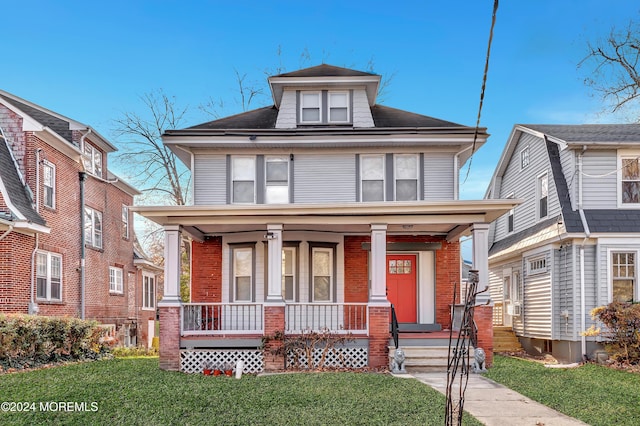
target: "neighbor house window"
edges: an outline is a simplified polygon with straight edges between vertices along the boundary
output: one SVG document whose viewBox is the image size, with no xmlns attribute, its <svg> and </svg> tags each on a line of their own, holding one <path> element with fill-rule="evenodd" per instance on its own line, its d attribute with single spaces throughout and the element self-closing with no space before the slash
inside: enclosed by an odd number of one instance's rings
<svg viewBox="0 0 640 426">
<path fill-rule="evenodd" d="M 85 142 L 83 152 L 83 157 L 85 169 L 90 174 L 100 177 L 102 177 L 102 152 L 90 144 Z"/>
<path fill-rule="evenodd" d="M 546 173 L 538 177 L 537 185 L 538 207 L 538 218 L 541 219 L 547 217 L 548 213 L 548 176 Z"/>
<path fill-rule="evenodd" d="M 611 252 L 611 263 L 612 269 L 611 273 L 612 283 L 612 294 L 614 302 L 630 302 L 637 300 L 636 287 L 636 282 L 637 278 L 636 271 L 636 252 Z"/>
<path fill-rule="evenodd" d="M 530 157 L 529 146 L 527 146 L 522 149 L 520 154 L 521 156 L 521 169 L 525 168 L 529 165 L 530 161 Z"/>
<path fill-rule="evenodd" d="M 507 232 L 510 233 L 514 231 L 514 216 L 515 208 L 511 208 L 507 215 Z M 511 193 L 507 198 L 509 199 L 513 199 L 515 194 Z"/>
<path fill-rule="evenodd" d="M 89 207 L 85 207 L 85 240 L 86 244 L 90 245 L 97 248 L 102 248 L 103 244 L 102 237 L 102 213 Z"/>
<path fill-rule="evenodd" d="M 361 197 L 362 201 L 384 201 L 385 187 L 385 166 L 385 155 L 362 155 L 360 158 L 361 162 L 360 166 L 361 180 Z"/>
<path fill-rule="evenodd" d="M 119 293 L 119 294 L 123 293 L 123 272 L 122 268 L 114 267 L 109 267 L 109 291 L 113 293 Z"/>
<path fill-rule="evenodd" d="M 345 123 L 349 122 L 349 92 L 336 92 L 328 91 L 328 97 L 329 123 Z"/>
<path fill-rule="evenodd" d="M 312 247 L 312 296 L 314 302 L 332 302 L 333 272 L 333 249 L 321 247 Z"/>
<path fill-rule="evenodd" d="M 243 247 L 241 248 L 236 248 L 232 250 L 233 260 L 233 291 L 234 301 L 239 302 L 251 302 L 253 298 L 253 249 L 250 247 Z"/>
<path fill-rule="evenodd" d="M 36 296 L 38 300 L 53 301 L 62 301 L 62 256 L 54 253 L 38 251 L 36 257 Z"/>
<path fill-rule="evenodd" d="M 268 204 L 283 204 L 289 202 L 289 160 L 287 156 L 267 156 L 265 159 L 265 202 Z"/>
<path fill-rule="evenodd" d="M 284 247 L 282 251 L 282 294 L 284 301 L 293 302 L 296 300 L 295 288 L 296 278 L 296 258 L 297 251 L 296 247 Z"/>
<path fill-rule="evenodd" d="M 321 92 L 318 91 L 314 92 L 300 92 L 300 123 L 306 124 L 321 123 L 322 117 Z"/>
<path fill-rule="evenodd" d="M 129 211 L 128 206 L 124 205 L 122 205 L 122 237 L 126 239 L 130 238 L 129 237 Z"/>
<path fill-rule="evenodd" d="M 621 201 L 623 205 L 640 205 L 640 161 L 637 156 L 633 158 L 623 157 L 621 159 Z"/>
<path fill-rule="evenodd" d="M 234 156 L 231 160 L 231 165 L 232 169 L 231 173 L 232 179 L 232 203 L 256 203 L 255 190 L 255 179 L 256 161 L 255 157 Z"/>
<path fill-rule="evenodd" d="M 412 201 L 418 199 L 419 179 L 419 157 L 414 154 L 396 154 L 394 158 L 395 190 L 395 201 Z"/>
<path fill-rule="evenodd" d="M 155 280 L 155 276 L 143 273 L 143 280 L 142 309 L 155 309 L 156 295 Z"/>
<path fill-rule="evenodd" d="M 55 165 L 47 161 L 43 161 L 43 185 L 44 189 L 43 200 L 44 206 L 51 208 L 55 208 L 55 179 L 56 181 Z"/>
</svg>

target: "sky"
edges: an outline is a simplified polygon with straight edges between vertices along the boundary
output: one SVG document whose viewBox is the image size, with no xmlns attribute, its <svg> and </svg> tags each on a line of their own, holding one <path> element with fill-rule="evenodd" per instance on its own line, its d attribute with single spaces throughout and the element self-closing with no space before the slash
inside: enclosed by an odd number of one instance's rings
<svg viewBox="0 0 640 426">
<path fill-rule="evenodd" d="M 91 126 L 122 148 L 123 140 L 116 138 L 114 121 L 126 112 L 147 113 L 139 96 L 160 90 L 174 97 L 177 105 L 189 107 L 185 127 L 213 119 L 197 107 L 211 99 L 224 101 L 223 116 L 239 112 L 236 72 L 246 76 L 246 82 L 267 88 L 265 71 L 283 68 L 286 72 L 323 63 L 364 70 L 372 63 L 374 72 L 391 81 L 380 101 L 386 105 L 470 126 L 476 125 L 494 0 L 442 1 L 277 1 L 132 0 L 90 1 L 22 1 L 2 2 L 0 89 Z M 587 54 L 587 43 L 604 39 L 613 27 L 624 28 L 640 13 L 640 4 L 632 0 L 501 0 L 497 13 L 480 125 L 492 135 L 464 168 L 461 179 L 460 198 L 482 199 L 501 152 L 515 123 L 566 124 L 615 122 L 619 119 L 603 112 L 604 105 L 583 82 L 589 71 L 577 65 Z M 130 170 L 112 161 L 110 169 L 126 179 Z M 256 102 L 255 108 L 272 103 L 267 95 Z"/>
</svg>

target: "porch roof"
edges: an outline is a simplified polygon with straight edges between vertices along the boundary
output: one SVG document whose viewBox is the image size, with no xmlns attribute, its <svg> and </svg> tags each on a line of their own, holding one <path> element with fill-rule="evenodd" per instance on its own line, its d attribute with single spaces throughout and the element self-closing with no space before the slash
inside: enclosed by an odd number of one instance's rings
<svg viewBox="0 0 640 426">
<path fill-rule="evenodd" d="M 132 210 L 162 226 L 171 225 L 181 225 L 186 232 L 199 239 L 209 236 L 221 235 L 235 232 L 266 231 L 269 224 L 282 224 L 284 231 L 309 231 L 351 233 L 369 233 L 371 224 L 387 224 L 389 233 L 446 235 L 448 240 L 453 241 L 464 235 L 469 235 L 472 225 L 478 223 L 490 223 L 519 204 L 522 200 L 512 199 L 495 199 L 491 200 L 464 200 L 323 204 L 236 205 L 180 206 L 132 206 Z"/>
</svg>

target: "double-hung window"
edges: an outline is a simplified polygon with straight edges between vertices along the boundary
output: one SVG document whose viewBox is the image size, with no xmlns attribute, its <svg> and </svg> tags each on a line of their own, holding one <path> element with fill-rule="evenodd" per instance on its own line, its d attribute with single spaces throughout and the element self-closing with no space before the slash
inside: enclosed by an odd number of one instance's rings
<svg viewBox="0 0 640 426">
<path fill-rule="evenodd" d="M 36 296 L 38 300 L 51 301 L 62 301 L 62 259 L 61 255 L 49 252 L 44 252 L 38 251 L 36 257 Z"/>
<path fill-rule="evenodd" d="M 322 247 L 312 247 L 312 284 L 313 288 L 312 292 L 313 302 L 332 302 L 333 278 L 333 249 Z"/>
<path fill-rule="evenodd" d="M 530 157 L 529 146 L 523 147 L 520 153 L 521 161 L 521 169 L 524 169 L 529 165 L 530 161 Z"/>
<path fill-rule="evenodd" d="M 233 297 L 235 302 L 251 302 L 253 299 L 253 248 L 249 247 L 241 247 L 232 249 L 233 263 Z"/>
<path fill-rule="evenodd" d="M 297 262 L 296 257 L 297 251 L 297 247 L 284 247 L 282 251 L 282 295 L 284 300 L 288 302 L 295 302 L 296 298 L 296 266 Z"/>
<path fill-rule="evenodd" d="M 537 178 L 537 187 L 538 209 L 538 218 L 542 219 L 548 216 L 548 176 L 545 172 Z"/>
<path fill-rule="evenodd" d="M 90 245 L 97 248 L 102 248 L 103 244 L 102 235 L 102 213 L 89 207 L 85 207 L 85 240 L 86 244 Z"/>
<path fill-rule="evenodd" d="M 129 239 L 129 209 L 127 205 L 122 205 L 122 237 L 125 239 Z"/>
<path fill-rule="evenodd" d="M 514 230 L 514 218 L 515 208 L 511 208 L 507 215 L 507 232 L 511 234 Z M 511 199 L 515 198 L 514 193 L 512 193 L 506 198 Z"/>
<path fill-rule="evenodd" d="M 620 166 L 620 200 L 622 205 L 626 207 L 633 206 L 640 206 L 640 160 L 638 156 L 630 157 L 623 157 L 619 158 L 621 162 Z"/>
<path fill-rule="evenodd" d="M 363 155 L 360 157 L 361 183 L 361 197 L 362 201 L 384 201 L 385 197 L 385 155 Z"/>
<path fill-rule="evenodd" d="M 232 194 L 232 202 L 250 204 L 256 202 L 255 190 L 256 186 L 255 178 L 256 174 L 256 157 L 240 156 L 234 156 L 231 158 Z"/>
<path fill-rule="evenodd" d="M 345 90 L 325 90 L 321 91 L 301 91 L 299 95 L 299 110 L 298 112 L 300 124 L 347 124 L 351 122 L 350 92 Z"/>
<path fill-rule="evenodd" d="M 123 294 L 123 269 L 118 267 L 111 266 L 109 269 L 109 292 L 114 293 Z"/>
<path fill-rule="evenodd" d="M 102 177 L 102 152 L 90 144 L 85 142 L 83 152 L 85 170 L 89 173 L 98 177 Z"/>
<path fill-rule="evenodd" d="M 328 91 L 328 123 L 347 123 L 350 121 L 349 116 L 349 92 L 345 91 L 342 92 L 338 91 Z"/>
<path fill-rule="evenodd" d="M 637 281 L 636 252 L 616 252 L 611 252 L 611 264 L 612 296 L 614 302 L 631 302 L 638 299 L 637 290 Z"/>
<path fill-rule="evenodd" d="M 322 93 L 319 91 L 310 92 L 304 91 L 300 93 L 300 122 L 303 124 L 317 124 L 322 122 Z"/>
<path fill-rule="evenodd" d="M 44 206 L 51 208 L 55 208 L 55 187 L 56 189 L 55 180 L 56 180 L 55 165 L 45 160 L 43 163 L 43 189 L 44 187 L 43 202 Z"/>
<path fill-rule="evenodd" d="M 419 181 L 419 159 L 418 155 L 412 154 L 395 154 L 394 159 L 395 189 L 395 201 L 412 201 L 418 199 Z"/>
<path fill-rule="evenodd" d="M 284 204 L 289 202 L 289 161 L 287 156 L 265 156 L 265 202 L 268 204 Z"/>
<path fill-rule="evenodd" d="M 151 310 L 155 309 L 156 296 L 155 283 L 155 276 L 143 272 L 143 281 L 142 308 Z"/>
</svg>

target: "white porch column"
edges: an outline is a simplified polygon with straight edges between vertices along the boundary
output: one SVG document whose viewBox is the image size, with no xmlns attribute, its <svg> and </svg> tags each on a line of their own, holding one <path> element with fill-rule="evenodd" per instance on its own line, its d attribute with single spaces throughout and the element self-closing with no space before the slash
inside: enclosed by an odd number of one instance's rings
<svg viewBox="0 0 640 426">
<path fill-rule="evenodd" d="M 371 274 L 371 288 L 369 300 L 372 304 L 391 306 L 387 298 L 386 289 L 386 236 L 387 224 L 371 224 L 371 264 L 370 268 Z"/>
<path fill-rule="evenodd" d="M 164 256 L 165 260 L 164 273 L 164 294 L 162 299 L 157 306 L 178 306 L 181 304 L 180 289 L 181 263 L 182 228 L 178 225 L 167 225 L 164 227 L 165 235 L 165 239 Z"/>
<path fill-rule="evenodd" d="M 472 250 L 472 257 L 473 269 L 478 270 L 478 291 L 488 288 L 489 281 L 488 276 L 488 251 L 489 247 L 488 243 L 489 229 L 490 224 L 482 223 L 477 223 L 472 225 L 472 237 L 473 241 Z M 483 304 L 487 302 L 490 298 L 489 290 L 478 295 L 476 299 L 478 303 Z"/>
<path fill-rule="evenodd" d="M 267 230 L 268 254 L 268 291 L 266 299 L 266 303 L 284 303 L 282 295 L 282 236 L 283 224 L 267 224 Z"/>
</svg>

